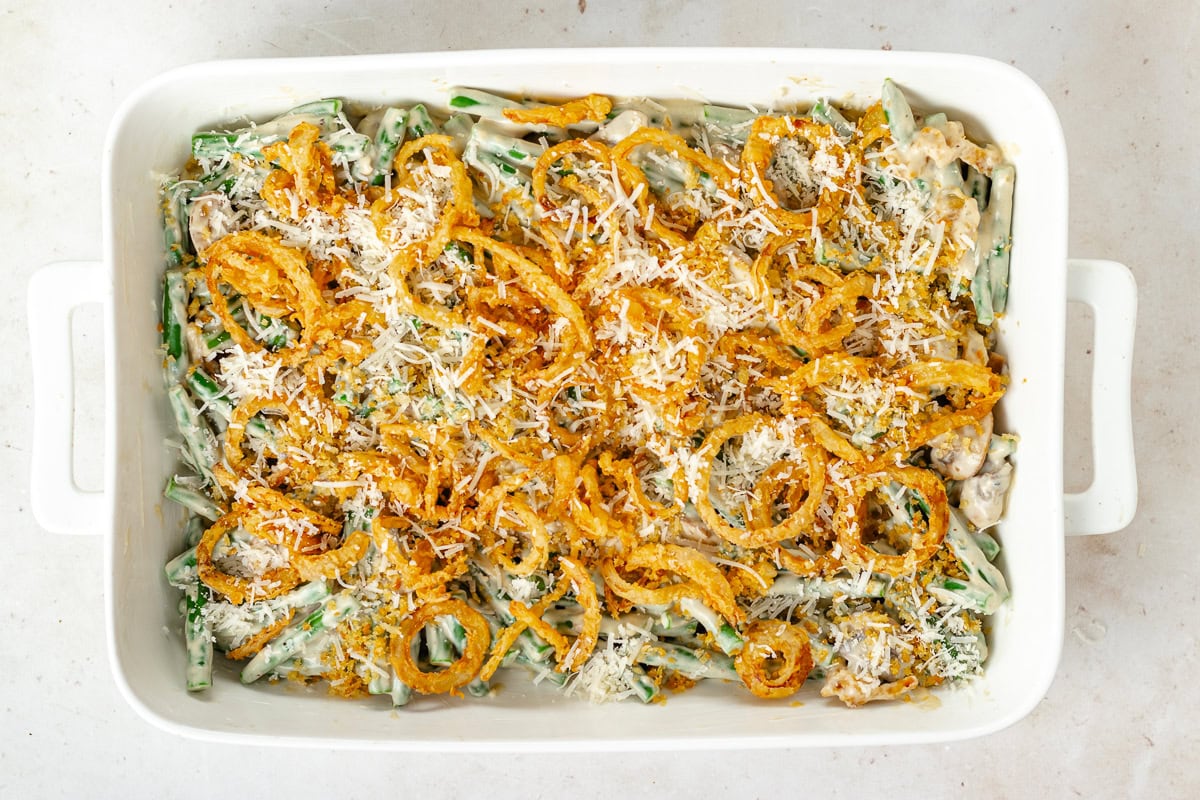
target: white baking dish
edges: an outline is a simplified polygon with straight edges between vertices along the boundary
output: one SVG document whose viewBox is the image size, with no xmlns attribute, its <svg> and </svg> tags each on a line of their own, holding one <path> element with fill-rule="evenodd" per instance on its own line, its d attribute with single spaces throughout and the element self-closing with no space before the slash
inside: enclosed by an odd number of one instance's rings
<svg viewBox="0 0 1200 800">
<path fill-rule="evenodd" d="M 1128 400 L 1136 287 L 1127 269 L 1111 262 L 1067 262 L 1067 157 L 1059 122 L 1047 98 L 1027 76 L 1004 64 L 966 56 L 845 51 L 650 49 L 473 52 L 210 63 L 171 71 L 140 89 L 115 116 L 105 150 L 103 186 L 104 262 L 50 265 L 29 285 L 37 412 L 32 491 L 35 514 L 52 531 L 104 531 L 108 640 L 115 677 L 127 699 L 145 718 L 170 731 L 224 741 L 406 749 L 603 749 L 833 745 L 949 740 L 993 732 L 1027 715 L 1050 685 L 1060 653 L 1064 608 L 1064 511 L 1072 532 L 1105 532 L 1123 527 L 1133 515 L 1136 494 Z M 824 94 L 854 104 L 876 95 L 885 76 L 900 82 L 917 108 L 945 111 L 982 138 L 998 143 L 1017 167 L 1010 305 L 1000 331 L 1012 368 L 1012 387 L 1003 402 L 1003 427 L 1021 435 L 1017 477 L 1002 530 L 1003 562 L 1014 596 L 993 619 L 986 675 L 966 689 L 938 692 L 934 702 L 880 704 L 852 711 L 805 692 L 799 704 L 761 702 L 727 686 L 703 686 L 660 705 L 618 704 L 595 706 L 529 687 L 521 676 L 486 700 L 423 699 L 396 713 L 380 702 L 348 702 L 291 686 L 242 686 L 229 669 L 204 696 L 185 693 L 176 591 L 164 582 L 161 565 L 180 547 L 180 514 L 161 500 L 162 485 L 176 464 L 161 444 L 169 423 L 163 400 L 155 330 L 162 258 L 155 173 L 174 171 L 187 158 L 190 133 L 243 115 L 262 120 L 301 101 L 333 95 L 368 103 L 423 101 L 440 107 L 451 84 L 559 96 L 591 92 L 658 97 L 702 97 L 727 104 L 803 105 Z M 107 473 L 103 493 L 83 494 L 71 482 L 69 310 L 87 300 L 105 303 L 107 326 Z M 1093 419 L 1097 428 L 1096 482 L 1088 492 L 1063 498 L 1062 483 L 1064 324 L 1067 297 L 1092 304 L 1098 319 Z"/>
</svg>

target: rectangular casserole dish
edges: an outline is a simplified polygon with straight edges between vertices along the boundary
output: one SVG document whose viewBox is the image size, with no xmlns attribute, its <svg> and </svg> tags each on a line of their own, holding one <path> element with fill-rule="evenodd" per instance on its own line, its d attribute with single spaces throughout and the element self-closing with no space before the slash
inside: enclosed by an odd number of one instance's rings
<svg viewBox="0 0 1200 800">
<path fill-rule="evenodd" d="M 1048 100 L 1030 79 L 1005 64 L 968 56 L 809 50 L 632 49 L 467 52 L 209 63 L 172 70 L 142 88 L 126 102 L 112 123 L 103 163 L 104 264 L 53 265 L 41 271 L 30 285 L 38 417 L 35 423 L 33 506 L 44 526 L 59 530 L 104 529 L 109 651 L 117 682 L 130 702 L 147 720 L 174 732 L 221 741 L 418 750 L 674 749 L 930 742 L 982 735 L 1018 721 L 1036 705 L 1053 679 L 1061 646 L 1064 598 L 1062 456 L 1065 309 L 1068 296 L 1066 151 L 1059 122 Z M 877 96 L 885 76 L 901 84 L 915 107 L 963 120 L 974 139 L 998 143 L 1017 171 L 1009 311 L 1000 323 L 1001 349 L 1009 358 L 1013 377 L 1001 411 L 1001 429 L 1019 434 L 1018 471 L 1000 536 L 1012 598 L 990 622 L 990 656 L 983 676 L 965 688 L 937 691 L 934 700 L 847 709 L 806 690 L 795 704 L 762 702 L 718 684 L 671 696 L 665 705 L 614 704 L 595 706 L 513 679 L 487 700 L 424 699 L 408 710 L 390 711 L 385 703 L 336 699 L 294 686 L 241 685 L 232 669 L 220 667 L 213 691 L 189 696 L 182 684 L 184 652 L 176 607 L 178 593 L 163 580 L 161 565 L 179 549 L 181 517 L 160 493 L 176 462 L 161 444 L 171 424 L 163 398 L 156 335 L 162 256 L 157 175 L 175 170 L 187 159 L 190 133 L 243 117 L 262 120 L 306 100 L 333 95 L 368 105 L 419 101 L 441 108 L 453 84 L 555 97 L 589 93 L 695 98 L 731 105 L 805 107 L 821 95 L 860 108 Z M 1136 495 L 1128 412 L 1134 290 L 1128 271 L 1112 262 L 1077 262 L 1071 266 L 1072 298 L 1092 303 L 1097 312 L 1095 423 L 1107 428 L 1092 490 L 1067 499 L 1067 516 L 1080 533 L 1117 529 L 1131 518 Z M 107 313 L 107 474 L 103 493 L 83 494 L 70 483 L 69 372 L 66 313 L 88 299 L 105 302 Z"/>
</svg>

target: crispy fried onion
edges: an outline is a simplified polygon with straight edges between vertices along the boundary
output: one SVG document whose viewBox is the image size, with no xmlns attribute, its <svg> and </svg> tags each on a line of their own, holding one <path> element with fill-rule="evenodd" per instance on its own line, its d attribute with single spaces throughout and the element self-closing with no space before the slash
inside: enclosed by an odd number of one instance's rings
<svg viewBox="0 0 1200 800">
<path fill-rule="evenodd" d="M 253 634 L 237 647 L 225 653 L 226 657 L 232 660 L 244 660 L 252 657 L 279 634 L 290 622 L 295 614 L 295 609 L 291 608 L 278 619 Z"/>
<path fill-rule="evenodd" d="M 463 533 L 452 530 L 442 529 L 437 532 L 416 538 L 409 552 L 398 557 L 393 561 L 400 578 L 395 587 L 399 591 L 412 592 L 422 597 L 432 598 L 445 595 L 448 583 L 467 571 L 467 551 L 463 544 Z M 412 527 L 408 520 L 398 517 L 382 517 L 378 522 L 385 530 L 400 529 L 407 531 Z"/>
<path fill-rule="evenodd" d="M 474 226 L 478 221 L 472 197 L 472 185 L 464 165 L 455 152 L 452 138 L 442 135 L 429 135 L 407 143 L 397 153 L 393 162 L 396 175 L 391 188 L 372 203 L 371 217 L 380 240 L 398 249 L 398 253 L 389 266 L 389 273 L 398 298 L 425 322 L 443 328 L 466 327 L 461 312 L 425 303 L 413 295 L 408 284 L 408 274 L 439 257 L 452 240 L 451 231 L 458 224 Z M 419 156 L 425 160 L 420 166 L 411 163 Z"/>
<path fill-rule="evenodd" d="M 413 689 L 424 694 L 441 694 L 453 692 L 470 682 L 479 672 L 491 640 L 491 635 L 486 619 L 477 611 L 461 600 L 445 599 L 422 606 L 401 622 L 398 633 L 390 639 L 390 662 L 398 678 Z M 458 660 L 441 671 L 423 672 L 414 660 L 413 646 L 424 627 L 443 616 L 450 616 L 457 620 L 466 632 L 466 644 Z"/>
<path fill-rule="evenodd" d="M 580 364 L 593 347 L 592 329 L 578 303 L 535 263 L 529 259 L 515 246 L 498 241 L 469 228 L 459 228 L 454 231 L 454 238 L 476 246 L 481 251 L 489 253 L 494 260 L 501 261 L 516 274 L 527 291 L 550 310 L 564 318 L 569 323 L 560 355 L 556 357 L 553 363 L 537 374 L 537 378 L 548 383 L 553 381 L 571 368 Z"/>
<path fill-rule="evenodd" d="M 287 140 L 274 143 L 263 148 L 264 159 L 279 166 L 267 175 L 260 193 L 263 200 L 283 218 L 297 218 L 296 210 L 302 211 L 311 205 L 337 217 L 346 201 L 337 192 L 330 148 L 319 140 L 321 130 L 311 123 L 303 122 L 293 128 Z M 294 193 L 299 208 L 295 210 L 289 193 Z"/>
<path fill-rule="evenodd" d="M 926 444 L 938 436 L 969 424 L 977 423 L 990 412 L 1003 393 L 1004 379 L 985 366 L 959 360 L 916 362 L 897 371 L 896 380 L 922 390 L 937 388 L 957 388 L 970 394 L 963 408 L 936 416 L 911 433 L 903 446 L 898 446 L 885 454 L 884 460 L 891 460 Z"/>
<path fill-rule="evenodd" d="M 597 121 L 604 121 L 613 107 L 610 98 L 596 94 L 590 94 L 584 97 L 572 100 L 557 106 L 541 106 L 530 108 L 502 108 L 503 116 L 511 122 L 558 127 L 564 127 L 588 120 Z"/>
<path fill-rule="evenodd" d="M 799 240 L 796 235 L 778 235 L 770 240 L 756 259 L 752 268 L 759 297 L 772 307 L 780 328 L 780 335 L 788 343 L 812 357 L 842 349 L 842 342 L 855 328 L 856 306 L 859 298 L 873 296 L 876 278 L 869 272 L 859 270 L 845 277 L 827 267 L 792 261 L 779 255 L 780 250 Z M 785 272 L 794 287 L 801 287 L 807 291 L 780 291 L 776 298 L 770 272 L 778 259 L 786 263 Z M 797 321 L 788 303 L 794 304 L 817 292 L 817 286 L 821 290 Z"/>
<path fill-rule="evenodd" d="M 261 571 L 255 578 L 250 579 L 223 573 L 213 562 L 213 551 L 218 542 L 239 527 L 241 512 L 236 506 L 234 510 L 222 516 L 208 528 L 196 546 L 196 556 L 199 579 L 211 589 L 223 595 L 233 604 L 240 605 L 249 598 L 264 599 L 278 596 L 297 586 L 301 580 L 296 570 L 288 565 Z"/>
<path fill-rule="evenodd" d="M 944 484 L 933 472 L 921 468 L 888 466 L 851 478 L 851 492 L 835 484 L 835 492 L 840 498 L 835 517 L 839 544 L 846 560 L 860 567 L 897 576 L 911 572 L 936 554 L 946 534 L 949 520 L 948 501 Z M 909 549 L 901 555 L 880 553 L 863 541 L 864 527 L 868 522 L 867 496 L 871 491 L 888 486 L 892 481 L 916 493 L 924 500 L 927 516 L 923 525 L 918 526 L 915 519 Z"/>
<path fill-rule="evenodd" d="M 351 532 L 338 547 L 326 550 L 326 542 L 335 540 L 342 525 L 305 507 L 296 501 L 266 487 L 252 486 L 246 490 L 250 500 L 235 502 L 231 511 L 220 518 L 205 532 L 196 548 L 199 578 L 210 588 L 224 595 L 237 606 L 249 599 L 271 598 L 290 590 L 303 581 L 340 577 L 363 558 L 372 537 L 365 531 Z M 282 547 L 287 554 L 286 564 L 262 571 L 254 580 L 222 572 L 212 560 L 216 544 L 239 528 L 248 534 Z"/>
<path fill-rule="evenodd" d="M 678 412 L 687 394 L 699 382 L 701 370 L 707 358 L 704 327 L 697 316 L 685 308 L 679 298 L 649 287 L 619 289 L 607 300 L 596 320 L 596 335 L 600 342 L 605 363 L 615 372 L 626 375 L 632 391 L 640 396 L 653 399 Z M 675 333 L 674 340 L 667 333 Z M 649 338 L 650 345 L 643 344 Z"/>
<path fill-rule="evenodd" d="M 569 582 L 575 593 L 577 602 L 585 609 L 581 631 L 568 651 L 560 657 L 559 671 L 578 671 L 589 658 L 597 643 L 602 616 L 595 585 L 589 571 L 574 559 L 560 558 L 559 563 L 563 574 L 561 580 Z"/>
<path fill-rule="evenodd" d="M 244 231 L 224 236 L 200 255 L 205 262 L 206 285 L 212 298 L 213 310 L 235 343 L 248 352 L 259 352 L 267 349 L 236 321 L 220 288 L 222 281 L 244 296 L 246 302 L 262 313 L 279 318 L 294 319 L 302 325 L 305 333 L 298 342 L 273 355 L 288 365 L 297 364 L 305 358 L 311 345 L 311 338 L 325 310 L 325 305 L 302 252 L 260 232 Z"/>
<path fill-rule="evenodd" d="M 691 147 L 680 137 L 665 130 L 654 128 L 639 128 L 612 147 L 612 158 L 619 164 L 626 163 L 634 169 L 639 169 L 629 161 L 636 148 L 648 146 L 660 148 L 673 157 L 681 160 L 689 165 L 690 169 L 685 188 L 691 189 L 699 185 L 702 176 L 711 179 L 718 190 L 728 193 L 732 192 L 734 175 L 726 165 L 703 152 Z"/>
<path fill-rule="evenodd" d="M 524 499 L 514 495 L 506 499 L 502 507 L 501 516 L 504 510 L 509 510 L 524 527 L 520 537 L 528 541 L 528 548 L 518 554 L 520 561 L 514 561 L 512 551 L 514 543 L 513 539 L 501 540 L 497 529 L 508 526 L 498 523 L 493 526 L 486 526 L 481 532 L 485 551 L 510 574 L 519 577 L 527 576 L 544 567 L 549 556 L 549 533 L 540 515 L 532 509 Z"/>
<path fill-rule="evenodd" d="M 816 204 L 812 208 L 800 209 L 787 208 L 774 183 L 767 177 L 780 140 L 787 138 L 799 141 L 827 154 L 827 159 L 836 167 L 844 167 L 846 159 L 845 148 L 829 126 L 806 118 L 761 116 L 753 121 L 741 158 L 741 178 L 754 194 L 767 213 L 780 227 L 792 230 L 805 230 L 814 225 L 824 225 L 840 214 L 847 192 L 838 185 L 822 182 Z"/>
<path fill-rule="evenodd" d="M 661 502 L 650 497 L 646 492 L 635 459 L 615 459 L 611 451 L 604 451 L 600 456 L 597 463 L 606 474 L 611 475 L 628 494 L 629 502 L 635 506 L 640 513 L 649 519 L 673 519 L 680 514 L 685 499 L 680 496 L 677 489 L 668 502 Z M 686 485 L 682 468 L 677 466 L 671 479 L 673 487 L 682 487 Z"/>
<path fill-rule="evenodd" d="M 559 672 L 577 671 L 589 658 L 598 640 L 601 615 L 599 600 L 592 578 L 586 569 L 573 559 L 559 558 L 559 566 L 562 572 L 555 589 L 547 594 L 532 606 L 515 600 L 509 603 L 509 611 L 516 621 L 498 633 L 493 643 L 492 651 L 479 676 L 487 681 L 500 666 L 507 653 L 525 630 L 530 630 L 540 636 L 554 648 Z M 585 609 L 582 630 L 573 642 L 542 618 L 548 609 L 571 590 L 575 592 L 577 602 Z"/>
<path fill-rule="evenodd" d="M 705 523 L 715 532 L 729 541 L 747 547 L 760 547 L 798 536 L 812 527 L 824 489 L 826 477 L 826 457 L 824 449 L 798 431 L 792 432 L 788 450 L 796 455 L 791 457 L 803 460 L 808 495 L 798 507 L 792 506 L 792 512 L 784 521 L 766 527 L 750 526 L 740 527 L 732 525 L 713 505 L 711 491 L 714 461 L 728 442 L 732 439 L 764 427 L 778 429 L 781 421 L 759 412 L 735 418 L 712 430 L 695 456 L 700 464 L 698 491 L 692 500 Z M 751 503 L 751 509 L 755 504 L 761 509 L 768 500 L 760 499 Z M 764 489 L 769 494 L 774 482 L 769 480 Z"/>
<path fill-rule="evenodd" d="M 534 200 L 541 212 L 535 219 L 540 234 L 549 249 L 554 269 L 565 286 L 573 286 L 580 276 L 576 274 L 576 265 L 591 260 L 597 245 L 589 231 L 605 230 L 611 238 L 619 230 L 624 213 L 612 213 L 621 207 L 632 208 L 640 218 L 646 215 L 648 185 L 642 172 L 625 161 L 614 160 L 610 148 L 594 140 L 571 139 L 548 148 L 538 159 L 532 173 L 532 187 Z M 559 178 L 551 182 L 552 173 Z M 657 223 L 652 230 L 660 232 Z M 596 175 L 604 176 L 597 182 Z"/>
<path fill-rule="evenodd" d="M 622 559 L 608 558 L 601 562 L 601 571 L 607 588 L 621 598 L 640 605 L 657 605 L 675 603 L 684 598 L 695 598 L 705 601 L 720 615 L 734 625 L 740 625 L 745 619 L 744 611 L 738 606 L 731 586 L 719 569 L 695 549 L 675 544 L 649 543 L 636 547 Z M 622 575 L 622 571 L 627 573 L 639 571 L 643 574 L 640 580 L 630 581 Z M 670 583 L 671 572 L 686 579 L 683 583 Z"/>
<path fill-rule="evenodd" d="M 743 633 L 745 644 L 734 660 L 736 672 L 750 691 L 756 696 L 771 699 L 791 696 L 803 685 L 814 665 L 809 637 L 802 627 L 777 619 L 753 621 Z"/>
<path fill-rule="evenodd" d="M 233 409 L 226 433 L 223 450 L 226 461 L 234 473 L 245 472 L 247 459 L 244 447 L 247 422 L 261 412 L 269 411 L 286 415 L 287 426 L 278 426 L 270 444 L 282 464 L 286 465 L 288 479 L 293 483 L 314 478 L 317 470 L 313 461 L 316 453 L 323 451 L 333 453 L 337 451 L 336 438 L 343 426 L 342 411 L 314 396 L 312 392 L 305 392 L 306 404 L 302 406 L 299 399 L 272 395 L 248 398 Z"/>
<path fill-rule="evenodd" d="M 780 394 L 782 410 L 808 419 L 813 436 L 831 453 L 844 460 L 856 463 L 864 462 L 864 454 L 835 432 L 804 398 L 804 393 L 812 388 L 847 376 L 919 395 L 945 394 L 952 403 L 912 417 L 899 434 L 900 441 L 878 456 L 879 461 L 894 464 L 940 435 L 964 426 L 976 424 L 991 411 L 1003 392 L 1004 379 L 985 366 L 963 361 L 918 361 L 889 372 L 878 359 L 834 353 L 829 353 L 816 358 L 784 377 L 765 381 Z"/>
</svg>

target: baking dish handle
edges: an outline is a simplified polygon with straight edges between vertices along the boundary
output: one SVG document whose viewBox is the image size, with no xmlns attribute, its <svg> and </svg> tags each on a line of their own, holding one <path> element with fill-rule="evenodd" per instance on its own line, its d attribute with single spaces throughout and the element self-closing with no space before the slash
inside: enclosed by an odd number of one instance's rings
<svg viewBox="0 0 1200 800">
<path fill-rule="evenodd" d="M 48 531 L 66 534 L 98 533 L 103 529 L 106 505 L 105 493 L 81 490 L 73 478 L 73 417 L 74 383 L 70 318 L 74 309 L 87 303 L 99 303 L 107 307 L 108 288 L 101 262 L 54 262 L 37 270 L 30 279 L 28 287 L 28 313 L 33 382 L 33 444 L 31 470 L 31 503 L 35 518 Z"/>
<path fill-rule="evenodd" d="M 1137 486 L 1131 412 L 1131 382 L 1137 299 L 1136 283 L 1129 268 L 1112 261 L 1071 258 L 1068 262 L 1068 299 L 1091 306 L 1094 316 L 1094 357 L 1091 395 L 1093 482 L 1085 491 L 1065 495 L 1065 527 L 1067 535 L 1110 534 L 1127 526 L 1135 514 L 1137 503 Z"/>
</svg>

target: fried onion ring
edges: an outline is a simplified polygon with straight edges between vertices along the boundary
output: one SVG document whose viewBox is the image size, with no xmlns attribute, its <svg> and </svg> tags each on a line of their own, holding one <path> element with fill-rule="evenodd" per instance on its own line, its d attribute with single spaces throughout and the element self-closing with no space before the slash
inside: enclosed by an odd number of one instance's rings
<svg viewBox="0 0 1200 800">
<path fill-rule="evenodd" d="M 235 343 L 248 352 L 266 352 L 265 346 L 253 338 L 233 317 L 226 299 L 219 289 L 223 280 L 245 297 L 248 303 L 268 314 L 280 317 L 292 316 L 299 320 L 305 332 L 300 341 L 271 355 L 287 365 L 297 364 L 306 357 L 314 327 L 325 310 L 325 305 L 302 252 L 260 232 L 244 231 L 224 236 L 201 254 L 205 264 L 206 284 L 212 299 L 212 308 Z"/>
<path fill-rule="evenodd" d="M 812 209 L 795 210 L 786 208 L 778 197 L 774 185 L 767 175 L 777 141 L 785 137 L 796 138 L 807 142 L 815 148 L 823 147 L 835 163 L 841 163 L 844 148 L 830 127 L 806 118 L 760 116 L 754 120 L 741 156 L 741 178 L 754 194 L 766 213 L 781 227 L 788 230 L 804 230 L 814 225 L 823 225 L 831 221 L 840 210 L 846 191 L 822 186 L 816 206 Z"/>
<path fill-rule="evenodd" d="M 239 527 L 242 509 L 235 505 L 235 509 L 221 517 L 207 529 L 196 547 L 196 557 L 199 579 L 211 589 L 223 595 L 234 605 L 240 605 L 250 598 L 267 599 L 278 596 L 292 589 L 302 581 L 294 567 L 287 565 L 264 571 L 254 580 L 230 575 L 221 571 L 213 564 L 213 550 L 220 540 Z"/>
<path fill-rule="evenodd" d="M 809 637 L 801 627 L 778 619 L 766 619 L 752 622 L 743 633 L 745 645 L 734 658 L 734 666 L 746 687 L 756 696 L 769 699 L 791 696 L 803 685 L 814 665 Z"/>
<path fill-rule="evenodd" d="M 706 438 L 696 456 L 700 464 L 698 493 L 692 500 L 698 512 L 710 528 L 728 541 L 747 547 L 760 547 L 797 536 L 812 526 L 824 489 L 826 477 L 826 459 L 824 449 L 807 439 L 797 436 L 797 442 L 805 465 L 807 477 L 807 496 L 803 504 L 783 521 L 775 525 L 758 529 L 732 526 L 714 507 L 709 488 L 714 460 L 728 440 L 764 426 L 779 422 L 759 412 L 735 418 L 713 430 Z"/>
<path fill-rule="evenodd" d="M 835 514 L 835 522 L 838 532 L 838 542 L 846 559 L 857 566 L 896 576 L 911 572 L 934 556 L 940 547 L 948 528 L 949 520 L 948 500 L 944 484 L 933 472 L 915 467 L 900 467 L 886 466 L 871 473 L 860 476 L 853 480 L 853 495 L 847 496 L 839 489 L 839 506 Z M 920 494 L 929 508 L 929 515 L 925 529 L 914 533 L 910 548 L 900 556 L 877 552 L 862 541 L 862 527 L 867 521 L 866 496 L 869 491 L 882 487 L 893 481 Z"/>
<path fill-rule="evenodd" d="M 625 570 L 643 570 L 651 573 L 674 572 L 687 578 L 688 582 L 680 584 L 669 584 L 655 588 L 630 582 L 621 575 L 614 559 L 605 559 L 601 564 L 601 571 L 607 587 L 617 595 L 636 604 L 653 605 L 676 602 L 685 598 L 699 598 L 710 604 L 717 613 L 736 626 L 745 619 L 745 612 L 738 606 L 731 587 L 721 571 L 697 551 L 691 548 L 673 544 L 647 543 L 636 548 L 619 563 Z"/>
<path fill-rule="evenodd" d="M 398 678 L 413 689 L 424 694 L 442 694 L 455 691 L 468 683 L 478 674 L 491 640 L 491 635 L 486 619 L 477 611 L 461 600 L 448 599 L 424 605 L 401 622 L 398 634 L 392 637 L 390 647 L 390 662 Z M 466 645 L 459 659 L 445 669 L 434 672 L 423 672 L 413 660 L 411 645 L 426 625 L 443 616 L 453 616 L 466 632 Z"/>
</svg>

